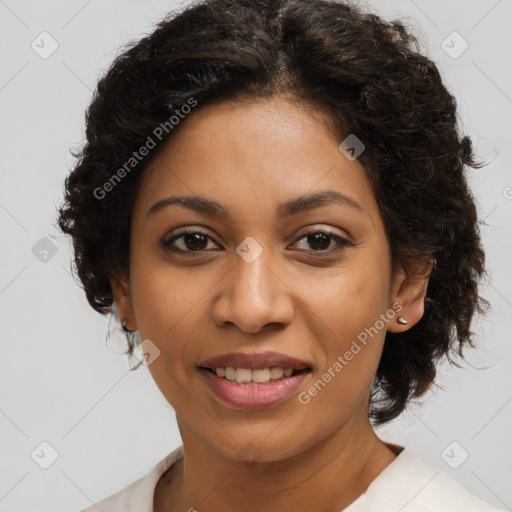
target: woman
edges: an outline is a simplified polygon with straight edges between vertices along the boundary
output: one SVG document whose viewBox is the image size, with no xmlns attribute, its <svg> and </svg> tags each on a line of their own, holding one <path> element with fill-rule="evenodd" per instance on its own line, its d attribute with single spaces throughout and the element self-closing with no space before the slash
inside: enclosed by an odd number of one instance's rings
<svg viewBox="0 0 512 512">
<path fill-rule="evenodd" d="M 416 40 L 399 21 L 390 23 L 341 2 L 301 0 L 213 0 L 197 3 L 158 24 L 155 30 L 121 54 L 100 82 L 87 114 L 87 141 L 67 182 L 58 225 L 73 238 L 76 269 L 92 308 L 103 314 L 113 313 L 126 331 L 130 355 L 137 352 L 175 412 L 184 444 L 156 465 L 148 475 L 86 510 L 119 511 L 305 511 L 496 511 L 445 474 L 422 463 L 412 452 L 379 439 L 372 428 L 399 416 L 411 398 L 419 397 L 433 384 L 437 360 L 471 343 L 470 323 L 475 311 L 482 313 L 487 304 L 477 290 L 485 267 L 473 199 L 465 181 L 464 166 L 475 166 L 470 138 L 458 135 L 455 100 L 446 90 L 435 65 L 418 51 Z"/>
</svg>

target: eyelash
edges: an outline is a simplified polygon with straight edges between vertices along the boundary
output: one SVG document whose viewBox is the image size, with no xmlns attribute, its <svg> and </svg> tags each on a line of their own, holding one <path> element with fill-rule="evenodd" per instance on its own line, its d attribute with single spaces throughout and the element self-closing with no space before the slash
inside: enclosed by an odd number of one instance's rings
<svg viewBox="0 0 512 512">
<path fill-rule="evenodd" d="M 200 234 L 212 240 L 208 234 L 195 228 L 191 228 L 183 231 L 173 236 L 169 239 L 162 240 L 161 244 L 166 251 L 174 253 L 178 253 L 189 256 L 195 257 L 203 255 L 212 250 L 195 251 L 179 249 L 173 246 L 173 243 L 177 240 L 189 234 Z M 307 252 L 316 253 L 320 255 L 329 255 L 340 251 L 354 244 L 348 240 L 327 230 L 321 229 L 317 229 L 303 234 L 294 244 L 303 239 L 316 234 L 323 234 L 329 236 L 330 238 L 338 243 L 338 247 L 334 249 L 303 251 L 301 252 Z"/>
</svg>

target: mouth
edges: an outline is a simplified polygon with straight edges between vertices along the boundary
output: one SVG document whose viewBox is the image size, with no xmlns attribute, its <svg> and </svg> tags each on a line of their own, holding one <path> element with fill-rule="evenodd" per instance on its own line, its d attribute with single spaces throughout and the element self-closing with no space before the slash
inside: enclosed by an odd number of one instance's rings
<svg viewBox="0 0 512 512">
<path fill-rule="evenodd" d="M 234 353 L 218 356 L 201 363 L 198 368 L 215 397 L 225 404 L 235 408 L 248 409 L 254 409 L 268 407 L 283 402 L 298 392 L 304 381 L 313 370 L 312 365 L 304 361 L 285 355 L 273 352 L 264 352 L 257 354 Z"/>
<path fill-rule="evenodd" d="M 277 405 L 287 400 L 300 391 L 301 386 L 305 386 L 304 382 L 313 371 L 310 367 L 298 369 L 292 368 L 273 367 L 252 369 L 248 368 L 227 367 L 198 367 L 207 386 L 216 400 L 231 408 L 240 409 L 262 409 Z"/>
</svg>

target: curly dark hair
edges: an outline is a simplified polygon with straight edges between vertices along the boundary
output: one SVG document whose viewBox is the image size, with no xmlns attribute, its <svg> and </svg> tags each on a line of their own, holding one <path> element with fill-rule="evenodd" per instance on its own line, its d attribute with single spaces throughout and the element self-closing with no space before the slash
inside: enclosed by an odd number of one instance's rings
<svg viewBox="0 0 512 512">
<path fill-rule="evenodd" d="M 130 224 L 141 175 L 163 145 L 186 121 L 164 135 L 154 149 L 99 200 L 97 192 L 162 123 L 168 122 L 171 113 L 194 98 L 200 107 L 225 101 L 266 98 L 282 93 L 306 108 L 329 114 L 340 142 L 353 133 L 367 146 L 359 158 L 369 175 L 386 228 L 394 270 L 412 258 L 433 259 L 422 319 L 409 330 L 399 333 L 387 332 L 381 360 L 372 386 L 370 417 L 377 426 L 399 416 L 410 400 L 421 396 L 433 384 L 438 360 L 445 355 L 451 363 L 456 347 L 460 357 L 464 346 L 474 347 L 470 326 L 474 312 L 484 313 L 489 304 L 479 293 L 479 280 L 486 275 L 475 204 L 464 173 L 464 166 L 482 167 L 475 159 L 470 138 L 459 133 L 455 97 L 445 88 L 436 65 L 420 52 L 419 42 L 402 21 L 387 21 L 350 3 L 326 0 L 204 0 L 173 13 L 157 24 L 153 32 L 125 47 L 99 81 L 86 115 L 86 141 L 80 150 L 72 153 L 78 161 L 65 181 L 64 201 L 59 210 L 59 228 L 73 238 L 74 268 L 91 306 L 101 314 L 112 313 L 113 299 L 109 277 L 129 274 Z M 137 335 L 126 334 L 131 356 Z"/>
</svg>

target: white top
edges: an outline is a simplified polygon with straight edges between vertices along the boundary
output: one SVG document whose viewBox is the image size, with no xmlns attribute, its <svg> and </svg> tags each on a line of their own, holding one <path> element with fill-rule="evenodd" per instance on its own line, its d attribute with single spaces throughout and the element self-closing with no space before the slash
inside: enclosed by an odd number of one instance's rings
<svg viewBox="0 0 512 512">
<path fill-rule="evenodd" d="M 504 512 L 493 507 L 472 494 L 453 478 L 440 470 L 427 466 L 412 452 L 402 449 L 396 459 L 383 470 L 373 481 L 365 492 L 341 512 Z M 155 465 L 149 473 L 118 492 L 80 512 L 98 512 L 98 508 L 103 512 L 153 512 L 154 490 L 161 476 L 176 462 L 183 458 L 183 446 L 180 446 Z"/>
</svg>

